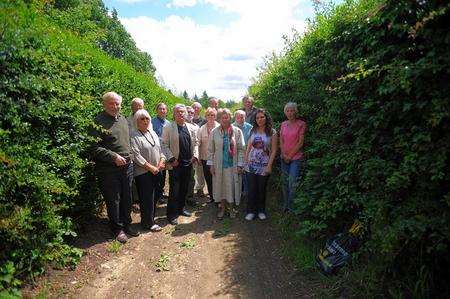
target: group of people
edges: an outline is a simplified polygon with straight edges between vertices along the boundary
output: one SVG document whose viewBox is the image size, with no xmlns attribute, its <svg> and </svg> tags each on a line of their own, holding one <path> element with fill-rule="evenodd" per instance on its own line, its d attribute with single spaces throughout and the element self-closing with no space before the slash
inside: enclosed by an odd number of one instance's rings
<svg viewBox="0 0 450 299">
<path fill-rule="evenodd" d="M 127 118 L 120 114 L 122 97 L 114 92 L 108 92 L 103 95 L 103 111 L 97 115 L 94 121 L 97 126 L 93 132 L 97 140 L 92 149 L 100 190 L 106 202 L 108 216 L 116 240 L 125 244 L 129 236 L 136 236 L 140 233 L 131 227 L 132 186 L 134 181 L 139 199 L 142 228 L 152 231 L 160 231 L 161 227 L 155 222 L 156 203 L 163 198 L 166 173 L 169 172 L 169 193 L 166 212 L 168 223 L 177 226 L 179 217 L 190 217 L 191 213 L 186 208 L 186 199 L 194 197 L 194 192 L 203 196 L 203 190 L 206 185 L 210 202 L 218 203 L 218 218 L 222 219 L 227 213 L 231 219 L 236 217 L 236 208 L 244 197 L 247 203 L 245 219 L 251 221 L 257 217 L 261 220 L 266 219 L 266 188 L 278 150 L 281 150 L 281 167 L 283 174 L 283 188 L 284 210 L 291 211 L 295 187 L 300 177 L 303 165 L 303 145 L 306 123 L 297 118 L 297 104 L 292 102 L 286 104 L 284 110 L 287 120 L 282 123 L 279 133 L 274 129 L 272 120 L 268 112 L 253 106 L 253 98 L 247 96 L 243 98 L 244 107 L 233 114 L 228 108 L 218 109 L 218 99 L 211 98 L 202 118 L 202 105 L 196 101 L 192 106 L 177 103 L 173 108 L 173 121 L 167 121 L 168 106 L 164 103 L 157 104 L 154 119 L 144 107 L 144 101 L 139 98 L 133 99 L 131 105 L 132 114 Z"/>
</svg>

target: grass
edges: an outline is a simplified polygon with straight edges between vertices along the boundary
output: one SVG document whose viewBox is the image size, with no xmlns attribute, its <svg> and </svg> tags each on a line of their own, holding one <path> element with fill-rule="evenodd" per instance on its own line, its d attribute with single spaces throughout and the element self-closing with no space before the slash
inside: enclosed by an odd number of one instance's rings
<svg viewBox="0 0 450 299">
<path fill-rule="evenodd" d="M 191 249 L 195 247 L 197 243 L 196 242 L 195 238 L 193 237 L 191 237 L 181 243 L 180 246 L 180 248 L 184 248 Z"/>
<path fill-rule="evenodd" d="M 108 252 L 116 254 L 118 254 L 121 248 L 122 244 L 116 240 L 114 240 L 108 244 L 107 248 Z"/>
<path fill-rule="evenodd" d="M 228 219 L 224 219 L 221 223 L 222 225 L 223 226 L 215 230 L 214 234 L 213 232 L 213 237 L 215 238 L 225 236 L 230 233 L 231 227 L 231 220 L 227 218 Z"/>
<path fill-rule="evenodd" d="M 330 276 L 324 276 L 316 266 L 315 257 L 319 250 L 324 244 L 324 240 L 314 239 L 298 234 L 298 216 L 290 214 L 286 214 L 274 211 L 279 210 L 277 199 L 279 195 L 277 188 L 275 188 L 269 192 L 269 197 L 268 204 L 273 212 L 270 218 L 273 225 L 277 227 L 283 240 L 282 249 L 282 254 L 287 257 L 294 265 L 296 269 L 308 282 L 308 284 L 315 286 L 313 291 L 310 295 L 314 298 L 334 298 L 338 297 L 349 298 L 361 298 L 366 297 L 377 292 L 379 288 L 379 282 L 369 274 L 374 272 L 368 269 L 368 265 L 353 261 L 341 269 L 336 275 Z"/>
<path fill-rule="evenodd" d="M 170 256 L 167 254 L 163 254 L 165 253 L 161 254 L 159 259 L 158 260 L 155 265 L 156 269 L 157 272 L 168 271 L 170 271 L 169 264 L 170 260 Z"/>
</svg>

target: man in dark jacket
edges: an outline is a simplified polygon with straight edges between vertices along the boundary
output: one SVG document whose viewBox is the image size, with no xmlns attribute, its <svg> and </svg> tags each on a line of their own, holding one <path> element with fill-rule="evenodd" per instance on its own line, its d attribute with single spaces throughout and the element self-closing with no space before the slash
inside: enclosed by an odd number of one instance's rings
<svg viewBox="0 0 450 299">
<path fill-rule="evenodd" d="M 92 155 L 96 164 L 96 172 L 100 190 L 106 202 L 108 217 L 114 234 L 117 241 L 124 243 L 128 240 L 127 235 L 136 236 L 139 234 L 130 227 L 131 221 L 131 187 L 133 175 L 133 169 L 131 155 L 130 140 L 128 124 L 126 118 L 120 114 L 120 110 L 122 101 L 122 97 L 114 92 L 108 92 L 103 95 L 103 105 L 104 111 L 98 114 L 94 120 L 95 124 L 100 127 L 93 132 L 94 136 L 100 139 L 93 146 L 92 151 Z"/>
<path fill-rule="evenodd" d="M 256 111 L 259 109 L 253 106 L 254 98 L 249 96 L 244 96 L 242 100 L 244 107 L 239 110 L 241 110 L 245 111 L 246 115 L 245 122 L 250 123 L 248 124 L 254 125 L 255 118 L 256 116 Z"/>
</svg>

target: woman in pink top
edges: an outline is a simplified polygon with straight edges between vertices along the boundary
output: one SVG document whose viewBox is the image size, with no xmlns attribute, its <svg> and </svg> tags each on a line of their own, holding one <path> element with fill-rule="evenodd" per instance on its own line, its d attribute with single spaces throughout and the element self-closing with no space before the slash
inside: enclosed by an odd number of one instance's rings
<svg viewBox="0 0 450 299">
<path fill-rule="evenodd" d="M 295 189 L 300 177 L 304 161 L 304 155 L 303 151 L 304 137 L 306 126 L 305 122 L 297 118 L 297 104 L 293 102 L 288 102 L 284 108 L 284 112 L 287 118 L 288 119 L 281 124 L 280 134 L 281 160 L 281 166 L 283 174 L 283 189 L 284 211 L 292 211 L 292 206 Z"/>
</svg>

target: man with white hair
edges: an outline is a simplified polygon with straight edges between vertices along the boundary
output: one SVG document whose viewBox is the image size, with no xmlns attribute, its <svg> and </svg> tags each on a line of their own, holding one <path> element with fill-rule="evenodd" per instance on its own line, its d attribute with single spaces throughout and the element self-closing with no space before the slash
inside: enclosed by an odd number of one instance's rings
<svg viewBox="0 0 450 299">
<path fill-rule="evenodd" d="M 213 97 L 209 98 L 209 107 L 213 108 L 217 110 L 219 109 L 219 101 L 216 97 Z"/>
<path fill-rule="evenodd" d="M 103 105 L 104 111 L 98 114 L 93 121 L 104 130 L 95 130 L 91 133 L 100 140 L 92 145 L 92 153 L 95 163 L 100 190 L 106 202 L 108 216 L 112 230 L 117 241 L 124 243 L 128 241 L 127 234 L 134 237 L 140 234 L 130 227 L 131 221 L 131 187 L 133 176 L 133 167 L 131 161 L 131 155 L 130 138 L 128 124 L 126 118 L 120 114 L 122 100 L 121 96 L 114 92 L 108 92 L 103 95 Z"/>
<path fill-rule="evenodd" d="M 258 109 L 259 108 L 254 107 L 253 103 L 254 101 L 253 97 L 249 96 L 244 96 L 242 100 L 244 107 L 239 110 L 241 110 L 245 111 L 246 115 L 245 121 L 249 123 L 253 126 L 255 121 L 256 113 Z"/>
<path fill-rule="evenodd" d="M 169 171 L 169 198 L 167 206 L 167 218 L 170 224 L 174 225 L 178 224 L 177 217 L 182 216 L 188 217 L 192 215 L 185 209 L 186 197 L 193 164 L 196 164 L 198 160 L 198 142 L 196 128 L 191 124 L 186 122 L 186 106 L 183 104 L 176 104 L 173 109 L 174 121 L 163 128 L 162 143 L 162 149 L 167 161 L 166 167 Z"/>
<path fill-rule="evenodd" d="M 200 194 L 204 192 L 198 192 L 203 189 L 205 185 L 205 180 L 204 180 L 202 167 L 199 162 L 192 166 L 194 171 L 191 174 L 187 196 L 187 204 L 191 205 L 195 205 L 194 190 L 196 191 L 197 195 L 202 195 Z M 196 131 L 196 135 L 198 136 L 199 126 L 193 122 L 195 114 L 195 108 L 188 106 L 186 108 L 187 112 L 186 121 L 194 127 Z"/>
<path fill-rule="evenodd" d="M 200 127 L 204 124 L 206 123 L 206 119 L 200 115 L 202 107 L 202 106 L 199 102 L 194 102 L 192 105 L 193 110 L 194 108 L 194 112 L 193 123 L 197 124 Z"/>
<path fill-rule="evenodd" d="M 235 118 L 235 122 L 232 125 L 237 127 L 240 128 L 243 133 L 244 140 L 245 144 L 245 146 L 247 146 L 250 135 L 251 130 L 253 127 L 252 125 L 245 121 L 246 117 L 246 115 L 245 111 L 241 110 L 237 110 L 234 114 Z M 242 196 L 243 198 L 247 196 L 248 190 L 248 178 L 246 172 L 244 172 L 242 178 L 242 190 L 243 188 Z"/>
<path fill-rule="evenodd" d="M 131 108 L 132 114 L 127 118 L 130 134 L 136 129 L 133 116 L 138 110 L 143 109 L 144 109 L 144 101 L 140 98 L 133 98 L 131 102 Z"/>
<path fill-rule="evenodd" d="M 153 117 L 151 123 L 152 123 L 152 127 L 155 132 L 159 138 L 162 145 L 162 138 L 163 128 L 170 123 L 167 119 L 167 111 L 168 113 L 167 105 L 163 102 L 161 102 L 156 105 L 156 117 Z M 164 203 L 164 189 L 166 180 L 166 176 L 167 170 L 161 170 L 158 175 L 159 179 L 157 188 L 155 190 L 155 195 L 156 201 L 160 203 Z"/>
</svg>

